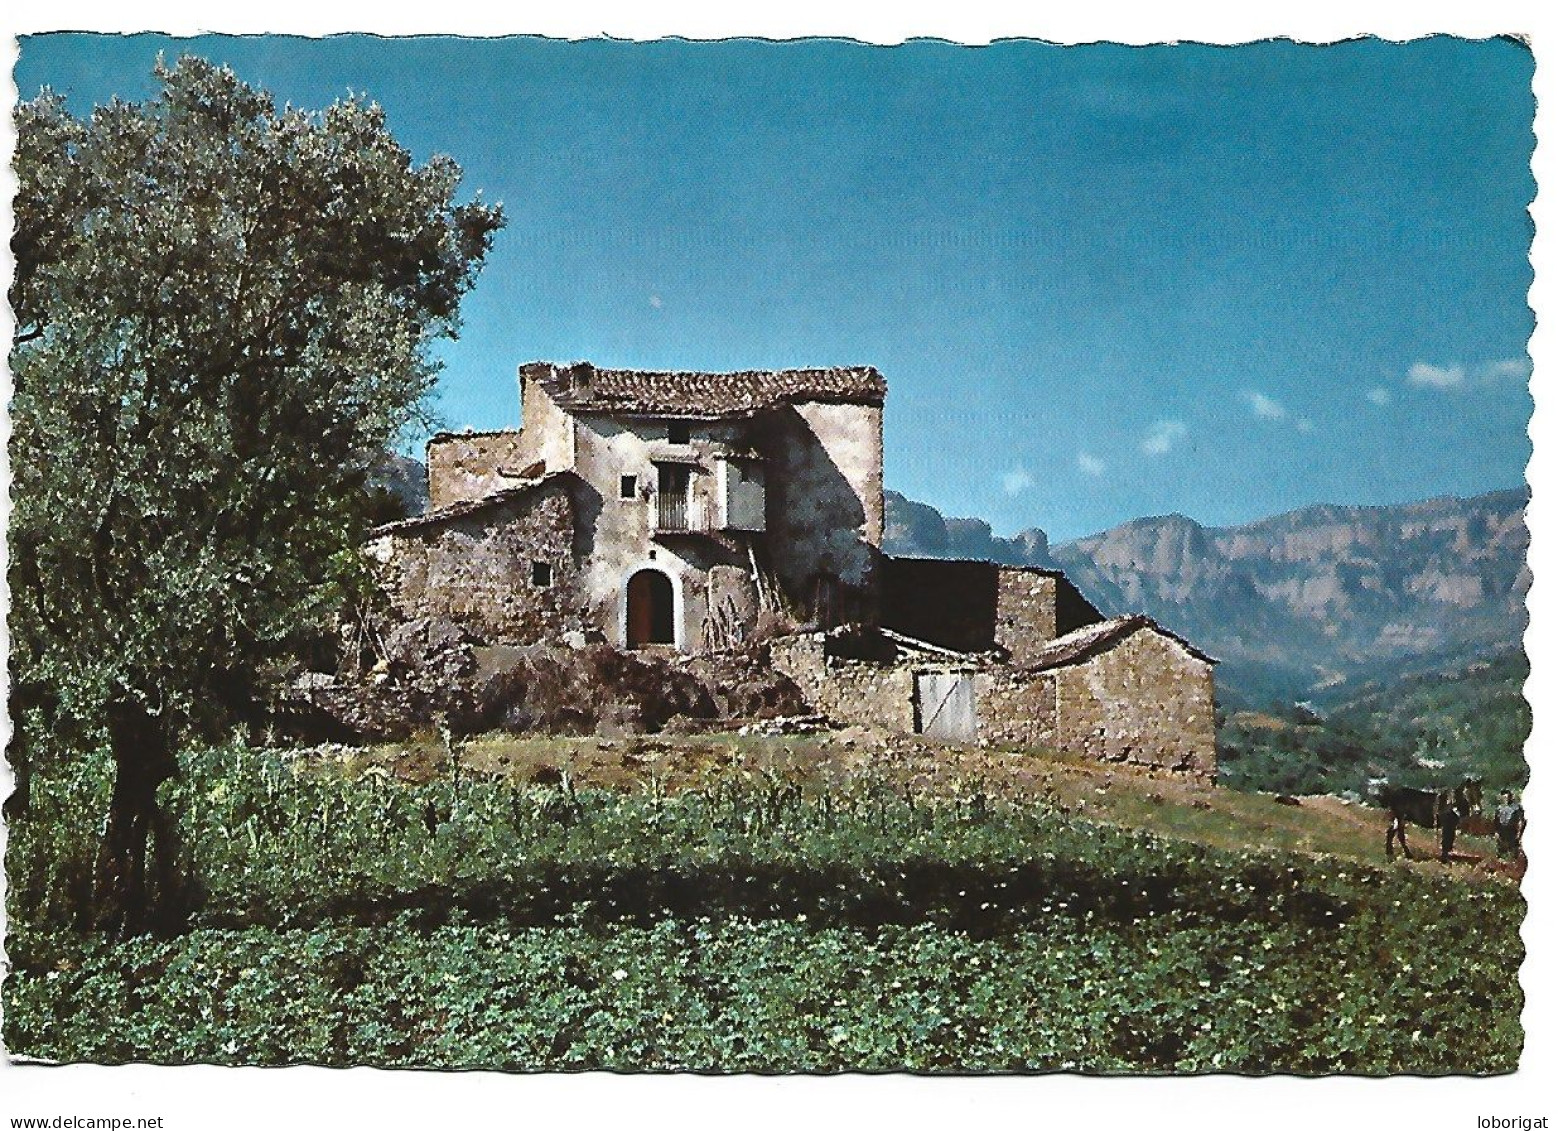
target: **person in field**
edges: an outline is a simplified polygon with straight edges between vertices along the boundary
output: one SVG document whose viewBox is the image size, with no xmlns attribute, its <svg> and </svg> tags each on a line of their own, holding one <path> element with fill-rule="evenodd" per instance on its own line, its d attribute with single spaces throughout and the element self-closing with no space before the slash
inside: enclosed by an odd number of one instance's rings
<svg viewBox="0 0 1558 1131">
<path fill-rule="evenodd" d="M 1440 823 L 1441 843 L 1440 861 L 1446 864 L 1450 862 L 1457 830 L 1463 814 L 1455 804 L 1445 805 L 1439 816 Z"/>
<path fill-rule="evenodd" d="M 1495 812 L 1494 821 L 1499 857 L 1505 859 L 1519 855 L 1522 841 L 1527 822 L 1523 808 L 1509 789 L 1500 794 L 1500 803 Z"/>
<path fill-rule="evenodd" d="M 1394 860 L 1394 844 L 1398 841 L 1407 860 L 1411 860 L 1412 856 L 1406 840 L 1406 818 L 1404 814 L 1392 809 L 1387 830 L 1386 845 L 1387 859 Z"/>
</svg>

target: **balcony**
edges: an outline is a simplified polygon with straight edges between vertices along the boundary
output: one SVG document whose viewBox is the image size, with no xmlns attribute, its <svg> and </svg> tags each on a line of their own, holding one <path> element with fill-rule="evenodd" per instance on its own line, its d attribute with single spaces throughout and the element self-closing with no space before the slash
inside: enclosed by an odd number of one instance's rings
<svg viewBox="0 0 1558 1131">
<path fill-rule="evenodd" d="M 653 533 L 658 534 L 680 533 L 699 534 L 710 533 L 714 530 L 706 503 L 702 500 L 683 493 L 670 493 L 662 491 L 656 495 L 653 511 L 654 524 Z"/>
</svg>

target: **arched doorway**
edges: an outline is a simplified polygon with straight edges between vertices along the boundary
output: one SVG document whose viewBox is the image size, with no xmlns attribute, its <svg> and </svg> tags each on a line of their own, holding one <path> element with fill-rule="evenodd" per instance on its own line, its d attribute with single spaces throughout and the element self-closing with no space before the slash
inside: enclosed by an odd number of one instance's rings
<svg viewBox="0 0 1558 1131">
<path fill-rule="evenodd" d="M 638 571 L 629 579 L 626 591 L 626 641 L 628 648 L 650 644 L 675 644 L 675 603 L 672 582 L 667 575 L 657 570 L 645 568 Z"/>
</svg>

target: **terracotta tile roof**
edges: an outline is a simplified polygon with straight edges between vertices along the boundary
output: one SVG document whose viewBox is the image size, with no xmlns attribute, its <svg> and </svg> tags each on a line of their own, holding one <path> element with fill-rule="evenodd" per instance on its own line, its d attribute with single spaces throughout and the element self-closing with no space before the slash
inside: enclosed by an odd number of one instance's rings
<svg viewBox="0 0 1558 1131">
<path fill-rule="evenodd" d="M 405 519 L 383 524 L 370 530 L 368 537 L 372 538 L 440 525 L 505 503 L 562 478 L 577 478 L 571 471 L 556 471 L 476 499 L 461 501 Z"/>
<path fill-rule="evenodd" d="M 883 405 L 888 387 L 880 373 L 871 366 L 731 372 L 727 373 L 598 369 L 586 361 L 563 366 L 539 361 L 520 367 L 525 377 L 542 385 L 559 405 L 571 411 L 704 417 L 738 416 L 785 404 L 813 401 Z"/>
<path fill-rule="evenodd" d="M 1166 629 L 1145 615 L 1137 614 L 1112 618 L 1088 625 L 1051 641 L 1024 666 L 1032 670 L 1044 670 L 1083 662 L 1108 649 L 1140 629 L 1148 628 L 1175 641 L 1203 662 L 1215 664 L 1217 660 L 1178 635 Z"/>
</svg>

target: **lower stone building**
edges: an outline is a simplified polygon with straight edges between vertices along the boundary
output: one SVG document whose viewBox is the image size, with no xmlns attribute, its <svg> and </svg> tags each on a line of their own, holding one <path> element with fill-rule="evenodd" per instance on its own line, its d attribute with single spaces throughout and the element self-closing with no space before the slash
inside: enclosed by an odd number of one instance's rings
<svg viewBox="0 0 1558 1131">
<path fill-rule="evenodd" d="M 1106 761 L 1128 763 L 1216 778 L 1214 659 L 1143 615 L 1098 620 L 1054 639 L 1015 664 L 996 652 L 960 653 L 889 631 L 799 633 L 770 643 L 774 666 L 792 679 L 816 709 L 836 721 L 955 742 L 1015 747 L 1039 746 Z"/>
<path fill-rule="evenodd" d="M 1214 659 L 1143 615 L 1105 618 L 1058 572 L 980 562 L 882 558 L 882 623 L 782 633 L 767 641 L 774 666 L 796 684 L 812 708 L 832 720 L 952 742 L 1046 747 L 1079 755 L 1215 776 Z M 579 519 L 593 501 L 579 477 L 563 472 L 379 528 L 367 549 L 396 619 L 449 622 L 474 639 L 493 644 L 607 641 L 610 622 L 685 606 L 705 631 L 685 650 L 709 652 L 746 641 L 757 611 L 756 581 L 736 566 L 711 568 L 705 585 L 658 600 L 634 595 L 635 584 L 670 584 L 659 570 L 629 571 L 621 599 L 595 594 L 586 580 L 590 524 Z M 682 642 L 673 625 L 618 623 L 617 640 Z"/>
<path fill-rule="evenodd" d="M 1021 665 L 983 673 L 975 682 L 986 714 L 981 736 L 999 743 L 1038 741 L 1060 750 L 1110 761 L 1128 762 L 1215 777 L 1215 659 L 1142 614 L 1106 619 L 1057 638 Z"/>
<path fill-rule="evenodd" d="M 451 623 L 474 638 L 492 644 L 526 643 L 585 635 L 598 619 L 579 577 L 587 549 L 580 544 L 577 515 L 588 499 L 579 477 L 563 472 L 377 528 L 365 549 L 395 620 L 431 620 Z"/>
</svg>

